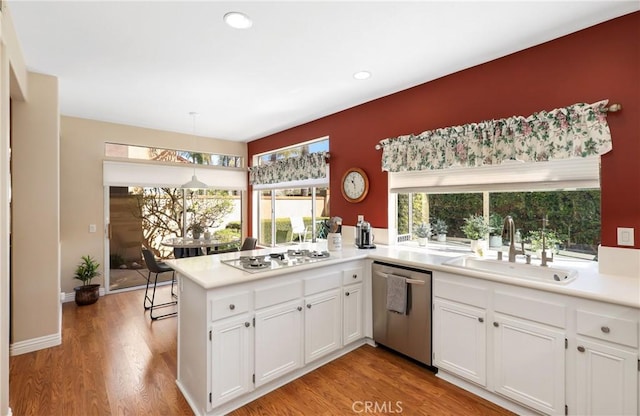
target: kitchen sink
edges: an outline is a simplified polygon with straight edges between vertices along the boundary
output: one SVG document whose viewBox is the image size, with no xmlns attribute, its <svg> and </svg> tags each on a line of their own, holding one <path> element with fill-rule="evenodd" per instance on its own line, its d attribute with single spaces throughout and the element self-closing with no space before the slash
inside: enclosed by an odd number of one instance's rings
<svg viewBox="0 0 640 416">
<path fill-rule="evenodd" d="M 543 267 L 535 265 L 518 263 L 489 259 L 485 259 L 472 256 L 454 258 L 444 262 L 444 265 L 459 267 L 465 269 L 478 271 L 505 276 L 557 284 L 566 284 L 576 279 L 578 275 L 577 270 L 557 268 L 553 267 Z"/>
</svg>

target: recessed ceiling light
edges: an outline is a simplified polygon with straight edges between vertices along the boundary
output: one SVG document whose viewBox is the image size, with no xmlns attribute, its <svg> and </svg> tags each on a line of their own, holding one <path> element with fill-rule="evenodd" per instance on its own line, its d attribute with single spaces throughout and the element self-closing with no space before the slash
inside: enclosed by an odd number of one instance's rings
<svg viewBox="0 0 640 416">
<path fill-rule="evenodd" d="M 371 73 L 368 71 L 359 71 L 355 73 L 354 72 L 353 76 L 355 79 L 360 80 L 365 80 L 371 77 Z"/>
<path fill-rule="evenodd" d="M 251 27 L 253 23 L 251 19 L 246 15 L 240 12 L 229 12 L 224 15 L 223 19 L 230 27 L 238 29 L 246 29 Z"/>
</svg>

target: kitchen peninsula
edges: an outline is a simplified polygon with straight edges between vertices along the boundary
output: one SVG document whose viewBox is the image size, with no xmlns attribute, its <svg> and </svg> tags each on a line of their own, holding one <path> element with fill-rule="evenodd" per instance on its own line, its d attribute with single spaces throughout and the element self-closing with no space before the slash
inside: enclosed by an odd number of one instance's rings
<svg viewBox="0 0 640 416">
<path fill-rule="evenodd" d="M 563 285 L 504 277 L 497 274 L 463 269 L 443 264 L 452 259 L 470 254 L 454 250 L 380 246 L 372 251 L 346 247 L 318 261 L 301 261 L 292 267 L 274 264 L 267 269 L 246 271 L 225 263 L 238 262 L 240 252 L 168 261 L 179 275 L 178 350 L 178 385 L 196 415 L 225 414 L 372 340 L 371 285 L 371 264 L 380 261 L 433 271 L 433 339 L 434 365 L 439 368 L 438 376 L 516 412 L 563 413 L 566 405 L 570 414 L 584 414 L 597 410 L 602 403 L 613 403 L 621 414 L 638 413 L 638 319 L 640 304 L 638 279 L 598 275 L 596 262 L 566 262 L 556 259 L 556 266 L 578 269 L 578 279 Z M 616 357 L 623 380 L 622 385 L 611 382 L 620 379 L 617 373 L 594 374 L 604 391 L 621 388 L 615 395 L 592 392 L 586 381 L 586 371 L 594 370 L 593 363 L 606 353 L 606 357 Z M 282 262 L 282 248 L 247 251 L 253 257 L 260 256 Z M 518 343 L 533 341 L 540 348 L 530 348 L 537 356 L 531 357 L 516 348 Z M 544 370 L 552 368 L 552 374 L 537 372 L 535 363 Z M 477 334 L 472 343 L 465 343 L 467 334 Z M 519 359 L 517 368 L 508 366 L 511 359 Z"/>
</svg>

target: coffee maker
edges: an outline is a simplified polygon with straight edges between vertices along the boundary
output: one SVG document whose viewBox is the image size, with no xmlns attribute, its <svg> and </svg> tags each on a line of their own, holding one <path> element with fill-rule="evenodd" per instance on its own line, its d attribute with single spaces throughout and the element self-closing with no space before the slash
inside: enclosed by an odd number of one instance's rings
<svg viewBox="0 0 640 416">
<path fill-rule="evenodd" d="M 358 219 L 358 223 L 356 224 L 356 228 L 355 243 L 358 248 L 363 249 L 371 249 L 376 247 L 373 243 L 374 238 L 371 226 L 369 222 L 365 221 L 363 217 L 359 215 Z"/>
</svg>

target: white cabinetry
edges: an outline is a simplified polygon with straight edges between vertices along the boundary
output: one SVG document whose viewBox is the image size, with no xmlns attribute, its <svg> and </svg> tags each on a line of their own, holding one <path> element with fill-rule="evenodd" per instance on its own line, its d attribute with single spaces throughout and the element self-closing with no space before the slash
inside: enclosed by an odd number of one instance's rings
<svg viewBox="0 0 640 416">
<path fill-rule="evenodd" d="M 433 329 L 434 365 L 440 369 L 438 375 L 518 413 L 529 413 L 530 408 L 543 414 L 562 415 L 637 415 L 639 395 L 639 351 L 640 313 L 638 309 L 443 272 L 434 272 L 433 300 Z"/>
<path fill-rule="evenodd" d="M 360 339 L 364 336 L 363 327 L 363 284 L 355 284 L 343 287 L 343 346 Z"/>
<path fill-rule="evenodd" d="M 305 309 L 304 324 L 304 358 L 305 364 L 315 360 L 341 348 L 342 320 L 342 301 L 341 296 L 342 272 L 335 271 L 330 273 L 315 276 L 304 280 Z"/>
<path fill-rule="evenodd" d="M 486 386 L 486 368 L 487 364 L 486 349 L 486 311 L 482 309 L 455 302 L 439 299 L 434 299 L 433 332 L 434 365 L 439 368 L 450 372 L 482 386 Z"/>
<path fill-rule="evenodd" d="M 566 325 L 566 305 L 556 296 L 524 288 L 500 285 L 494 285 L 492 293 L 492 306 L 493 312 L 491 329 L 493 333 L 494 385 L 495 392 L 546 414 L 565 414 L 565 347 Z"/>
<path fill-rule="evenodd" d="M 638 331 L 638 311 L 633 309 L 613 306 L 603 310 L 601 305 L 592 302 L 579 305 L 577 313 L 576 364 L 577 400 L 577 415 L 603 415 L 607 414 L 624 415 L 638 415 L 638 409 Z"/>
<path fill-rule="evenodd" d="M 362 261 L 352 261 L 333 265 L 303 268 L 299 271 L 207 290 L 191 280 L 179 274 L 181 301 L 178 305 L 178 386 L 196 414 L 209 416 L 228 413 L 251 400 L 255 399 L 364 343 L 363 327 L 365 274 Z M 344 339 L 349 345 L 343 344 L 343 326 L 345 333 Z"/>
<path fill-rule="evenodd" d="M 434 365 L 440 369 L 520 404 L 547 414 L 564 414 L 565 400 L 565 312 L 562 303 L 539 299 L 534 291 L 441 272 L 434 272 L 434 320 L 433 327 Z"/>
<path fill-rule="evenodd" d="M 577 389 L 577 415 L 637 415 L 638 354 L 601 342 L 595 342 L 579 336 L 577 340 L 578 348 L 576 373 Z"/>
<path fill-rule="evenodd" d="M 210 368 L 209 375 L 210 392 L 208 409 L 251 391 L 253 387 L 252 379 L 254 343 L 252 317 L 249 313 L 250 293 L 246 291 L 236 291 L 238 292 L 224 293 L 210 297 L 210 314 L 209 318 L 212 323 L 209 331 L 210 351 Z M 212 374 L 220 374 L 222 377 L 213 377 Z"/>
<path fill-rule="evenodd" d="M 494 341 L 494 391 L 546 414 L 564 414 L 565 396 L 565 335 L 564 331 L 528 321 L 495 314 L 492 326 Z"/>
<path fill-rule="evenodd" d="M 216 323 L 212 326 L 210 334 L 211 340 L 211 368 L 210 375 L 221 375 L 210 378 L 211 392 L 209 403 L 209 408 L 213 407 L 253 390 L 252 377 L 253 329 L 251 325 L 251 319 L 248 313 L 240 316 L 226 319 Z"/>
<path fill-rule="evenodd" d="M 488 290 L 477 284 L 471 279 L 463 278 L 459 279 L 450 274 L 434 273 L 433 288 L 434 299 L 433 330 L 433 337 L 434 365 L 439 368 L 448 371 L 483 387 L 487 386 L 487 330 L 486 326 L 488 298 Z"/>
<path fill-rule="evenodd" d="M 342 304 L 343 317 L 342 328 L 342 337 L 343 345 L 347 345 L 364 337 L 364 299 L 363 278 L 364 272 L 362 266 L 343 270 L 342 275 L 343 295 Z"/>
<path fill-rule="evenodd" d="M 302 366 L 302 303 L 299 299 L 286 303 L 261 310 L 255 313 L 255 383 L 256 387 Z"/>
</svg>

